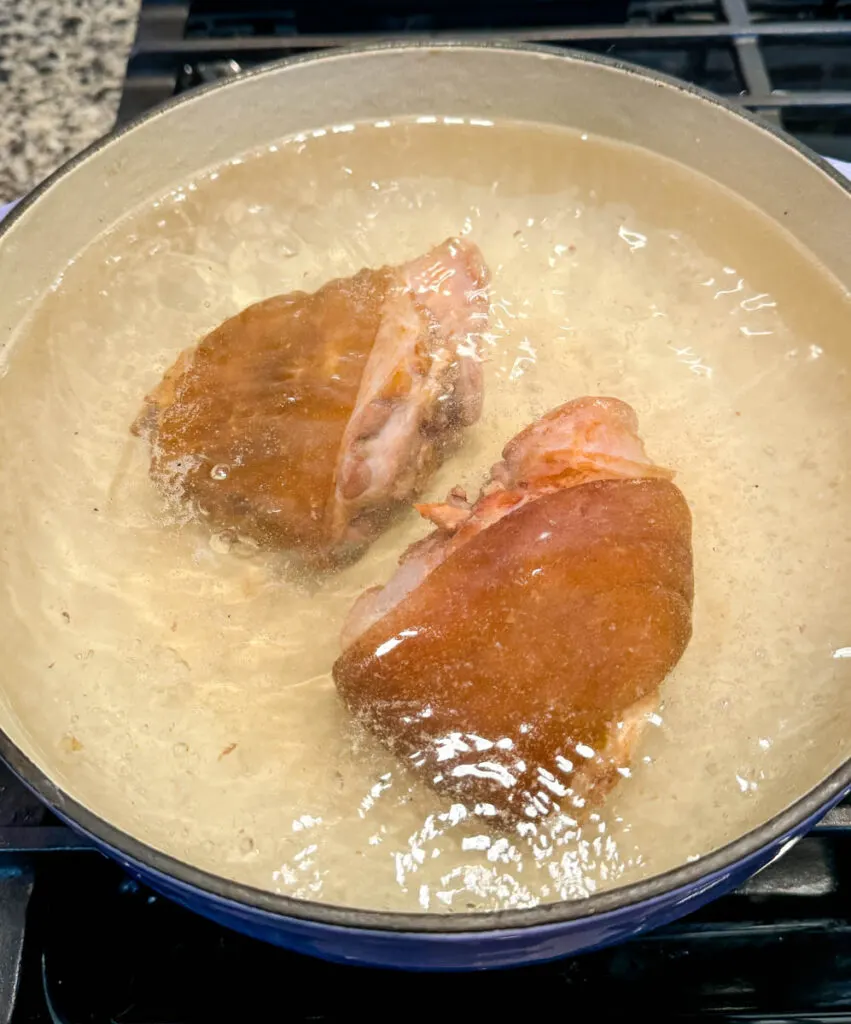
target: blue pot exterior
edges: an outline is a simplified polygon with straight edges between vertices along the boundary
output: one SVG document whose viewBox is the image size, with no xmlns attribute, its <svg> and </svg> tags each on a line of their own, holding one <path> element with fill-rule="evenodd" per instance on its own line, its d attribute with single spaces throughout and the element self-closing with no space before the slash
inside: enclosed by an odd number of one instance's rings
<svg viewBox="0 0 851 1024">
<path fill-rule="evenodd" d="M 845 794 L 840 793 L 792 830 L 724 870 L 707 875 L 688 886 L 671 889 L 610 912 L 521 928 L 462 932 L 425 932 L 380 930 L 342 926 L 281 915 L 205 891 L 126 856 L 69 820 L 69 825 L 85 833 L 105 854 L 118 861 L 130 875 L 186 908 L 245 935 L 304 954 L 345 964 L 417 971 L 462 971 L 514 967 L 545 962 L 619 943 L 684 916 L 739 885 L 776 858 L 805 833 Z"/>
</svg>

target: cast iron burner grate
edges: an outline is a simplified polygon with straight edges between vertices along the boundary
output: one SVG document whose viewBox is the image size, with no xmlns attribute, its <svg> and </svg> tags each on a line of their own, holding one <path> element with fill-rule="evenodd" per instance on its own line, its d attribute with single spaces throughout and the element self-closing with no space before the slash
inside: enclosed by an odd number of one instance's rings
<svg viewBox="0 0 851 1024">
<path fill-rule="evenodd" d="M 604 53 L 680 77 L 726 96 L 780 124 L 820 153 L 851 161 L 851 0 L 486 0 L 289 0 L 248 0 L 242 4 L 226 0 L 143 0 L 138 32 L 129 65 L 118 121 L 124 121 L 190 87 L 236 74 L 261 62 L 324 48 L 397 39 L 469 38 L 543 43 Z"/>
<path fill-rule="evenodd" d="M 0 768 L 0 1024 L 231 1024 L 269 1020 L 347 1022 L 362 1013 L 378 1024 L 397 1022 L 417 999 L 425 1014 L 472 1012 L 481 1020 L 502 1020 L 508 1000 L 521 1001 L 526 1013 L 541 1020 L 547 1006 L 606 1020 L 632 1019 L 645 1006 L 656 1022 L 851 1022 L 851 802 L 834 809 L 809 836 L 733 894 L 714 903 L 685 920 L 615 948 L 533 968 L 478 974 L 416 976 L 328 964 L 271 947 L 228 931 L 154 895 L 45 812 L 4 769 Z"/>
</svg>

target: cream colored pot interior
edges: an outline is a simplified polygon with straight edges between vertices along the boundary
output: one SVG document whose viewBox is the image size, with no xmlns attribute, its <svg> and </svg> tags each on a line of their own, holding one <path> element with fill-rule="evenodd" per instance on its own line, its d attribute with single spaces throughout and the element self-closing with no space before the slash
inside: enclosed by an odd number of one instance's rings
<svg viewBox="0 0 851 1024">
<path fill-rule="evenodd" d="M 529 905 L 656 873 L 735 839 L 817 785 L 851 752 L 849 524 L 851 197 L 831 175 L 770 132 L 699 96 L 616 66 L 553 54 L 458 46 L 331 55 L 265 71 L 162 110 L 77 162 L 16 219 L 0 240 L 0 611 L 3 623 L 0 728 L 73 798 L 139 839 L 218 874 L 310 899 L 383 909 L 443 911 Z M 547 887 L 528 885 L 479 826 L 441 847 L 427 825 L 451 814 L 431 792 L 417 787 L 398 825 L 368 817 L 395 765 L 387 754 L 363 755 L 363 740 L 338 750 L 346 726 L 328 677 L 336 643 L 308 587 L 288 591 L 274 564 L 211 554 L 198 526 L 155 522 L 158 498 L 146 477 L 145 451 L 126 429 L 144 394 L 180 350 L 242 304 L 379 263 L 409 259 L 463 227 L 464 208 L 440 176 L 451 177 L 452 146 L 437 134 L 438 158 L 405 141 L 387 149 L 388 175 L 432 181 L 434 206 L 358 247 L 323 245 L 322 231 L 345 233 L 347 213 L 330 192 L 312 194 L 310 224 L 294 199 L 292 224 L 309 242 L 285 264 L 251 265 L 253 221 L 238 222 L 239 190 L 260 187 L 232 158 L 262 148 L 274 195 L 297 194 L 297 157 L 267 152 L 281 140 L 333 125 L 346 130 L 321 145 L 339 155 L 350 125 L 419 117 L 508 126 L 503 134 L 457 136 L 476 190 L 516 142 L 532 163 L 529 208 L 520 193 L 521 170 L 505 165 L 506 192 L 470 229 L 494 272 L 496 294 L 515 312 L 569 248 L 567 237 L 513 274 L 508 245 L 552 200 L 553 223 L 565 224 L 571 173 L 583 182 L 582 293 L 601 297 L 577 330 L 554 290 L 531 309 L 528 329 L 514 322 L 506 379 L 540 363 L 547 368 L 517 403 L 494 356 L 483 424 L 434 484 L 435 494 L 459 480 L 474 489 L 504 442 L 535 412 L 597 388 L 635 405 L 651 455 L 672 466 L 695 515 L 695 639 L 664 690 L 660 729 L 640 749 L 643 770 L 615 798 L 597 835 L 568 853 Z M 161 218 L 176 252 L 203 234 L 237 241 L 220 268 L 194 253 L 185 278 L 160 279 L 149 303 L 138 287 L 121 307 L 116 264 Z M 610 227 L 624 261 L 644 258 L 632 215 L 648 217 L 683 249 L 681 270 L 700 280 L 707 303 L 666 288 L 666 261 L 634 278 L 628 262 L 607 262 L 602 232 Z M 335 615 L 366 585 L 384 580 L 417 526 L 395 527 L 333 593 Z M 376 160 L 368 133 L 350 132 L 354 188 Z M 223 197 L 205 206 L 188 186 L 221 164 Z M 320 642 L 299 657 L 300 685 L 290 687 L 295 640 L 312 629 Z M 285 759 L 301 736 L 317 750 L 316 766 Z M 640 838 L 656 834 L 670 852 L 642 859 Z M 421 885 L 424 857 L 450 865 L 442 877 Z M 593 136 L 586 162 L 569 163 L 584 132 Z M 626 314 L 647 299 L 647 324 L 633 329 Z M 340 796 L 299 805 L 297 787 Z M 122 563 L 123 528 L 133 529 L 134 562 Z M 588 226 L 589 195 L 600 203 L 599 229 Z M 619 848 L 606 862 L 606 844 L 623 823 Z M 560 354 L 549 356 L 548 338 L 559 333 Z M 467 854 L 482 862 L 464 873 Z"/>
</svg>

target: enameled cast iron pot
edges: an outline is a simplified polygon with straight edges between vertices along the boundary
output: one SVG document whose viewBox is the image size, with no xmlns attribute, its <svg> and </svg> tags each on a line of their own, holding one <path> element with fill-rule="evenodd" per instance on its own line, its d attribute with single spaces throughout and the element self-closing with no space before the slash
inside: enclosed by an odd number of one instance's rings
<svg viewBox="0 0 851 1024">
<path fill-rule="evenodd" d="M 851 190 L 832 168 L 789 138 L 719 99 L 677 82 L 604 59 L 540 48 L 457 45 L 403 45 L 315 55 L 271 65 L 234 80 L 184 95 L 99 142 L 65 166 L 16 208 L 0 229 L 0 278 L 3 282 L 0 348 L 67 261 L 104 229 L 132 209 L 205 168 L 290 133 L 335 123 L 417 114 L 511 119 L 574 127 L 644 147 L 702 171 L 784 224 L 843 284 L 851 287 Z M 52 781 L 49 764 L 34 764 L 7 734 L 0 733 L 0 752 L 14 771 L 54 812 L 154 889 L 222 924 L 270 942 L 337 961 L 402 968 L 455 970 L 515 965 L 546 960 L 620 941 L 694 910 L 768 864 L 811 827 L 851 786 L 851 760 L 766 824 L 700 860 L 651 879 L 577 901 L 487 914 L 394 914 L 346 909 L 280 896 L 209 874 L 148 847 L 82 806 Z"/>
</svg>

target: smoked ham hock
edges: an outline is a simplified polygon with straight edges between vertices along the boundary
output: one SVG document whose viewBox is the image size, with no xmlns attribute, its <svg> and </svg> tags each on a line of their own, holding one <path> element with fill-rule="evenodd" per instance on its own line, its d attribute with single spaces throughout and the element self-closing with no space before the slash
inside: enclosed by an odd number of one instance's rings
<svg viewBox="0 0 851 1024">
<path fill-rule="evenodd" d="M 316 566 L 333 565 L 356 553 L 383 528 L 394 508 L 413 499 L 463 429 L 478 419 L 482 398 L 479 340 L 488 323 L 487 268 L 475 245 L 452 238 L 419 258 L 401 266 L 361 271 L 352 278 L 332 281 L 312 294 L 296 292 L 259 302 L 223 323 L 196 346 L 183 352 L 147 400 L 133 430 L 151 441 L 151 475 L 166 493 L 188 504 L 213 525 L 265 546 L 295 550 Z"/>
<path fill-rule="evenodd" d="M 553 410 L 510 441 L 477 502 L 471 505 L 457 488 L 445 504 L 417 506 L 437 529 L 407 550 L 388 585 L 365 592 L 353 607 L 343 633 L 344 650 L 334 667 L 335 684 L 351 712 L 441 792 L 508 823 L 545 817 L 555 810 L 576 818 L 597 807 L 627 769 L 637 738 L 657 702 L 660 684 L 682 655 L 690 638 L 693 589 L 690 511 L 671 474 L 646 458 L 633 409 L 614 398 L 582 398 Z"/>
</svg>

